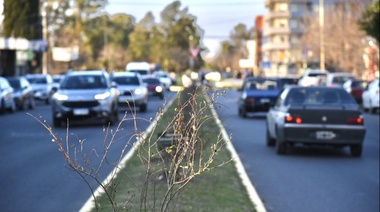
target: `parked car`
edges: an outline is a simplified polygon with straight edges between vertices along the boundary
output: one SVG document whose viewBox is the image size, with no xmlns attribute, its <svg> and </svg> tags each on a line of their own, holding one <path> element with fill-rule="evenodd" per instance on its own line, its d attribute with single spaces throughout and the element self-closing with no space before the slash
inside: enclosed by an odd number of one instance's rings
<svg viewBox="0 0 380 212">
<path fill-rule="evenodd" d="M 14 112 L 16 108 L 16 105 L 14 99 L 14 90 L 9 83 L 4 77 L 0 77 L 0 112 L 1 114 L 5 112 L 7 110 L 10 112 Z"/>
<path fill-rule="evenodd" d="M 367 81 L 363 80 L 354 79 L 350 79 L 343 84 L 343 87 L 350 95 L 354 97 L 354 98 L 358 104 L 362 104 L 362 94 L 368 83 Z"/>
<path fill-rule="evenodd" d="M 52 75 L 53 83 L 52 87 L 57 89 L 59 87 L 60 83 L 64 76 L 65 75 L 54 75 L 53 77 Z"/>
<path fill-rule="evenodd" d="M 276 98 L 281 88 L 281 83 L 278 79 L 272 78 L 261 78 L 249 77 L 244 80 L 243 85 L 240 96 L 238 102 L 238 112 L 239 116 L 243 117 L 247 117 L 247 113 L 258 112 L 267 112 L 270 106 Z"/>
<path fill-rule="evenodd" d="M 24 77 L 23 76 L 19 76 L 17 77 L 6 77 L 7 80 L 14 90 L 14 99 L 16 106 L 19 110 L 23 110 L 27 108 L 32 109 L 35 107 L 34 91 L 28 80 Z"/>
<path fill-rule="evenodd" d="M 162 99 L 164 98 L 164 87 L 163 85 L 158 78 L 149 76 L 150 77 L 143 78 L 143 82 L 146 83 L 149 95 L 154 96 L 159 96 L 161 100 Z"/>
<path fill-rule="evenodd" d="M 303 86 L 316 86 L 320 85 L 325 84 L 327 77 L 327 75 L 330 73 L 326 70 L 309 69 L 311 70 L 306 70 L 302 77 L 299 79 L 298 84 L 298 85 Z"/>
<path fill-rule="evenodd" d="M 380 94 L 379 91 L 379 78 L 377 78 L 368 84 L 368 85 L 365 89 L 362 94 L 362 100 L 363 100 L 362 104 L 364 111 L 371 111 L 372 113 L 376 113 L 377 110 L 379 110 L 379 104 L 380 106 L 379 99 Z"/>
<path fill-rule="evenodd" d="M 355 75 L 352 74 L 347 72 L 336 72 L 332 73 L 329 73 L 327 76 L 327 77 L 325 85 L 329 87 L 343 87 L 343 84 L 349 80 L 352 80 L 356 79 Z"/>
<path fill-rule="evenodd" d="M 338 147 L 350 146 L 350 151 L 352 156 L 361 156 L 362 152 L 362 146 L 366 131 L 361 110 L 351 95 L 350 95 L 342 88 L 332 88 L 323 86 L 309 87 L 291 86 L 284 89 L 278 96 L 273 106 L 267 114 L 266 121 L 266 142 L 267 146 L 275 146 L 277 154 L 286 154 L 288 145 L 300 144 L 312 146 L 313 145 L 328 145 Z"/>
<path fill-rule="evenodd" d="M 148 98 L 148 90 L 146 85 L 143 81 L 141 76 L 139 73 L 131 72 L 116 72 L 111 75 L 112 80 L 117 84 L 118 89 L 120 93 L 118 97 L 118 101 L 119 107 L 139 107 L 140 112 L 144 112 L 147 110 Z"/>
<path fill-rule="evenodd" d="M 115 84 L 111 82 L 109 75 L 105 71 L 99 70 L 91 70 L 87 71 L 73 71 L 67 74 L 62 81 L 60 87 L 57 89 L 52 98 L 52 109 L 53 125 L 56 127 L 60 127 L 63 121 L 70 120 L 100 120 L 105 124 L 114 124 L 119 120 L 118 101 L 118 91 Z"/>
<path fill-rule="evenodd" d="M 34 91 L 34 95 L 35 99 L 43 101 L 47 104 L 49 104 L 53 93 L 53 80 L 51 75 L 49 74 L 27 74 L 26 77 L 29 82 L 32 86 Z"/>
<path fill-rule="evenodd" d="M 159 79 L 162 84 L 163 84 L 165 89 L 168 90 L 172 84 L 172 80 L 169 73 L 162 71 L 155 71 L 153 74 L 155 77 Z"/>
</svg>

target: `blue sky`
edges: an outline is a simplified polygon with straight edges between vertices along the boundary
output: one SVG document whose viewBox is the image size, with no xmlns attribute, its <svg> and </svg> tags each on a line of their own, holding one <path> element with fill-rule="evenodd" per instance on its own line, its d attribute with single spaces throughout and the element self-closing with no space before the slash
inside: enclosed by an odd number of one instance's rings
<svg viewBox="0 0 380 212">
<path fill-rule="evenodd" d="M 197 17 L 197 24 L 205 31 L 205 35 L 204 39 L 205 43 L 212 51 L 216 51 L 221 40 L 226 40 L 235 26 L 240 23 L 244 24 L 249 28 L 254 26 L 254 21 L 256 16 L 267 14 L 267 10 L 265 7 L 265 0 L 181 0 L 181 9 L 188 7 L 189 13 Z M 147 12 L 151 11 L 158 23 L 160 16 L 160 12 L 174 0 L 108 0 L 108 4 L 106 7 L 106 11 L 111 14 L 119 13 L 123 13 L 131 15 L 136 18 L 136 21 L 140 21 L 144 17 Z"/>
</svg>

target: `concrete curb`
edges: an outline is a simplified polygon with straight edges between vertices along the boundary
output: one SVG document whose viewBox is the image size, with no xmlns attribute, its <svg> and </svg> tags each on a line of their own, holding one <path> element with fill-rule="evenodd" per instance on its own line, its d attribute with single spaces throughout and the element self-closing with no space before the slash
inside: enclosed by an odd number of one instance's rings
<svg viewBox="0 0 380 212">
<path fill-rule="evenodd" d="M 246 188 L 249 196 L 254 205 L 257 212 L 266 212 L 266 210 L 263 203 L 257 193 L 256 190 L 251 182 L 237 153 L 223 125 L 220 120 L 218 115 L 213 107 L 210 107 L 212 114 L 216 121 L 216 122 L 220 129 L 224 140 L 226 141 L 227 148 L 230 152 L 235 163 L 235 167 L 236 167 L 243 184 Z M 210 104 L 210 99 L 206 95 L 206 99 Z"/>
</svg>

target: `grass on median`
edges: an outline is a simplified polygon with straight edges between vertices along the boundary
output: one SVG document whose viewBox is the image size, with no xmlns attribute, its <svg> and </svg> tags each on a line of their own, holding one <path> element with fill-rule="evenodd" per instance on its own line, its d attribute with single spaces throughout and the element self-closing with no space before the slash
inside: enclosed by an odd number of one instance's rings
<svg viewBox="0 0 380 212">
<path fill-rule="evenodd" d="M 250 199 L 232 160 L 230 152 L 226 149 L 225 142 L 221 136 L 220 130 L 211 112 L 210 105 L 206 99 L 202 89 L 196 88 L 192 90 L 187 89 L 178 94 L 174 100 L 163 113 L 159 113 L 160 118 L 152 131 L 148 133 L 140 146 L 136 147 L 135 152 L 118 174 L 107 186 L 108 193 L 112 195 L 113 206 L 110 202 L 109 198 L 104 194 L 97 199 L 97 211 L 198 211 L 255 211 L 254 206 Z M 188 152 L 182 156 L 189 160 L 182 160 L 177 167 L 173 169 L 175 162 L 181 159 L 176 156 L 182 151 L 175 151 L 181 148 L 172 149 L 173 145 L 160 152 L 157 148 L 158 134 L 167 131 L 179 132 L 179 128 L 184 137 L 191 137 L 187 142 L 198 143 L 193 147 L 197 152 Z"/>
</svg>

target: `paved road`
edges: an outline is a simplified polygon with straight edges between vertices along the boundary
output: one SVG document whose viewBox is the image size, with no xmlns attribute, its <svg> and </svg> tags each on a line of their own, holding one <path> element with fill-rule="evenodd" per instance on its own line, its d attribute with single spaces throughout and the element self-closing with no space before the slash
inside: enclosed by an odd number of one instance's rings
<svg viewBox="0 0 380 212">
<path fill-rule="evenodd" d="M 51 107 L 40 102 L 34 110 L 20 111 L 12 114 L 8 113 L 0 115 L 0 168 L 1 172 L 0 185 L 0 211 L 12 212 L 49 211 L 63 212 L 72 211 L 79 211 L 91 194 L 89 189 L 82 179 L 67 166 L 56 144 L 52 142 L 48 132 L 32 117 L 26 113 L 29 113 L 36 117 L 51 123 Z M 80 147 L 79 140 L 84 140 L 86 148 L 83 152 L 87 154 L 92 151 L 91 165 L 95 166 L 99 161 L 100 157 L 96 157 L 94 149 L 98 155 L 102 156 L 105 134 L 104 127 L 100 124 L 79 124 L 72 123 L 68 135 L 65 128 L 53 129 L 64 141 L 67 134 L 70 142 L 71 155 L 74 156 L 74 149 L 80 158 Z M 149 98 L 148 110 L 145 114 L 137 112 L 137 116 L 142 119 L 137 121 L 137 128 L 134 127 L 132 120 L 124 121 L 115 142 L 110 150 L 108 160 L 115 163 L 121 154 L 120 150 L 124 147 L 129 139 L 136 131 L 140 132 L 145 130 L 150 123 L 149 119 L 155 117 L 159 107 L 163 107 L 164 101 L 155 97 Z M 99 178 L 104 179 L 114 166 L 105 164 L 99 173 Z M 97 184 L 90 180 L 91 186 L 96 190 Z M 175 93 L 166 93 L 169 100 Z M 115 132 L 116 126 L 112 126 L 110 130 Z M 120 112 L 120 119 L 125 113 Z M 133 118 L 129 114 L 127 118 Z"/>
<path fill-rule="evenodd" d="M 217 111 L 227 131 L 232 137 L 232 142 L 244 165 L 247 172 L 266 208 L 270 212 L 319 212 L 323 211 L 346 212 L 379 212 L 379 115 L 365 114 L 365 123 L 367 130 L 364 146 L 362 158 L 354 158 L 350 156 L 348 148 L 340 150 L 325 148 L 314 149 L 304 148 L 292 148 L 290 154 L 282 156 L 276 154 L 274 148 L 265 146 L 265 113 L 257 114 L 256 116 L 244 119 L 238 116 L 237 101 L 239 91 L 229 90 L 225 95 L 216 99 L 220 107 Z"/>
</svg>

